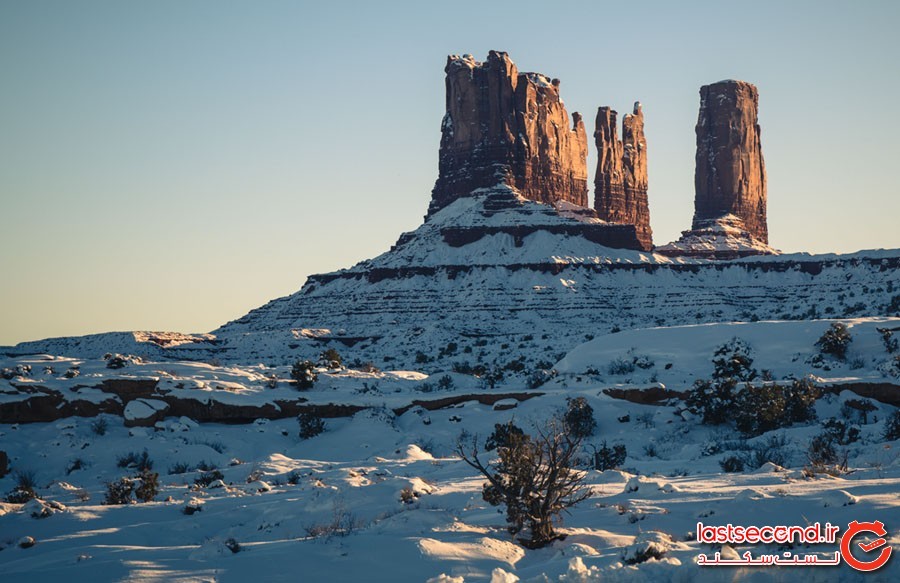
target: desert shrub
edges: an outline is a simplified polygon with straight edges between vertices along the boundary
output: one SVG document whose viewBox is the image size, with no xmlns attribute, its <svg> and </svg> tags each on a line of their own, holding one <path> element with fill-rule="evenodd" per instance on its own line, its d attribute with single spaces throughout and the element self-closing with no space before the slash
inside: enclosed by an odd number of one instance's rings
<svg viewBox="0 0 900 583">
<path fill-rule="evenodd" d="M 631 358 L 618 357 L 612 361 L 611 361 L 607 367 L 608 374 L 618 376 L 630 374 L 634 372 L 635 368 L 635 364 Z"/>
<path fill-rule="evenodd" d="M 507 363 L 503 368 L 506 371 L 514 373 L 519 373 L 524 371 L 526 367 L 525 363 L 522 357 L 520 357 Z"/>
<path fill-rule="evenodd" d="M 148 470 L 143 470 L 136 478 L 136 487 L 134 491 L 136 499 L 141 502 L 147 502 L 152 501 L 159 491 L 159 475 Z"/>
<path fill-rule="evenodd" d="M 136 452 L 130 452 L 117 457 L 117 467 L 121 468 L 125 468 L 132 467 L 136 465 L 139 454 Z"/>
<path fill-rule="evenodd" d="M 849 421 L 865 424 L 869 423 L 868 413 L 878 410 L 876 406 L 867 400 L 859 399 L 848 399 L 841 405 L 841 415 Z"/>
<path fill-rule="evenodd" d="M 426 354 L 420 351 L 418 351 L 415 356 L 415 363 L 420 364 L 425 364 L 431 361 L 431 358 Z"/>
<path fill-rule="evenodd" d="M 299 484 L 302 478 L 301 474 L 296 470 L 291 470 L 288 475 L 286 479 L 287 483 L 291 485 L 295 485 Z"/>
<path fill-rule="evenodd" d="M 645 428 L 653 428 L 655 425 L 655 416 L 653 412 L 647 411 L 637 415 L 635 419 L 638 424 Z"/>
<path fill-rule="evenodd" d="M 767 384 L 760 386 L 746 385 L 737 395 L 734 414 L 736 428 L 747 435 L 754 436 L 776 429 L 789 426 L 794 423 L 809 421 L 815 418 L 814 404 L 821 391 L 810 382 L 805 380 L 796 380 L 788 387 L 776 384 Z"/>
<path fill-rule="evenodd" d="M 480 377 L 483 386 L 490 389 L 494 389 L 498 383 L 500 383 L 505 377 L 503 369 L 498 366 L 493 366 L 486 370 Z"/>
<path fill-rule="evenodd" d="M 453 355 L 457 352 L 458 348 L 458 344 L 455 342 L 449 342 L 445 347 L 441 348 L 439 352 L 439 356 L 449 356 Z"/>
<path fill-rule="evenodd" d="M 898 339 L 893 336 L 893 332 L 891 329 L 883 328 L 878 328 L 877 330 L 881 336 L 886 351 L 890 354 L 892 354 L 898 350 Z"/>
<path fill-rule="evenodd" d="M 891 441 L 900 439 L 900 409 L 894 411 L 891 415 L 887 417 L 883 437 L 887 441 Z"/>
<path fill-rule="evenodd" d="M 314 538 L 324 538 L 329 539 L 333 537 L 339 537 L 343 538 L 352 534 L 363 526 L 362 521 L 355 515 L 346 509 L 345 505 L 341 501 L 336 501 L 333 506 L 332 519 L 326 523 L 307 526 L 305 529 L 308 536 Z"/>
<path fill-rule="evenodd" d="M 24 470 L 15 472 L 13 477 L 15 484 L 14 488 L 7 494 L 5 498 L 8 503 L 17 504 L 23 504 L 33 499 L 38 498 L 36 491 L 37 485 L 35 472 L 28 470 Z"/>
<path fill-rule="evenodd" d="M 543 385 L 558 375 L 557 371 L 551 367 L 546 368 L 539 368 L 531 372 L 529 376 L 528 375 L 527 386 L 531 389 L 535 389 Z"/>
<path fill-rule="evenodd" d="M 303 390 L 311 389 L 318 380 L 318 375 L 315 369 L 315 364 L 308 360 L 294 362 L 290 374 L 291 378 L 295 381 L 298 389 Z"/>
<path fill-rule="evenodd" d="M 524 431 L 513 423 L 513 420 L 503 424 L 495 424 L 494 430 L 485 442 L 484 447 L 485 451 L 493 451 L 502 447 L 506 448 L 511 447 L 525 436 Z"/>
<path fill-rule="evenodd" d="M 573 399 L 567 397 L 567 408 L 564 414 L 563 419 L 564 429 L 576 437 L 581 438 L 592 436 L 597 426 L 593 409 L 584 397 L 577 397 Z"/>
<path fill-rule="evenodd" d="M 738 382 L 733 379 L 724 379 L 713 382 L 699 378 L 694 384 L 685 399 L 685 405 L 690 412 L 700 416 L 703 424 L 718 425 L 725 423 L 731 419 L 735 411 L 735 388 Z"/>
<path fill-rule="evenodd" d="M 735 425 L 738 430 L 747 435 L 753 436 L 758 435 L 782 426 L 787 421 L 786 408 L 786 400 L 782 388 L 777 385 L 767 385 L 755 387 L 750 385 L 745 386 L 739 393 L 737 410 L 735 412 Z"/>
<path fill-rule="evenodd" d="M 104 503 L 107 505 L 123 505 L 132 503 L 132 496 L 135 486 L 133 478 L 123 477 L 115 481 L 107 483 L 107 491 Z"/>
<path fill-rule="evenodd" d="M 734 379 L 740 381 L 752 381 L 757 375 L 757 371 L 752 366 L 751 350 L 749 346 L 744 340 L 735 337 L 715 351 L 713 361 L 714 367 L 713 378 L 718 380 L 723 379 Z"/>
<path fill-rule="evenodd" d="M 900 295 L 893 295 L 886 309 L 888 315 L 900 315 Z"/>
<path fill-rule="evenodd" d="M 404 487 L 400 493 L 400 501 L 405 504 L 412 504 L 418 501 L 418 497 L 413 490 L 409 487 Z"/>
<path fill-rule="evenodd" d="M 157 473 L 153 473 L 148 470 L 143 470 L 134 477 L 122 477 L 112 482 L 107 483 L 107 491 L 104 503 L 108 505 L 119 505 L 130 504 L 136 501 L 143 502 L 149 502 L 157 495 L 159 487 Z"/>
<path fill-rule="evenodd" d="M 224 476 L 221 471 L 217 470 L 203 471 L 194 481 L 195 485 L 199 487 L 207 487 L 215 481 L 224 479 Z"/>
<path fill-rule="evenodd" d="M 224 542 L 224 546 L 233 553 L 237 553 L 241 551 L 241 547 L 239 543 L 233 537 L 225 540 Z"/>
<path fill-rule="evenodd" d="M 84 469 L 89 466 L 87 462 L 81 458 L 76 458 L 67 465 L 65 472 L 68 477 L 72 472 L 77 471 Z"/>
<path fill-rule="evenodd" d="M 118 354 L 109 354 L 105 356 L 106 362 L 106 367 L 110 369 L 119 369 L 123 368 L 129 364 L 130 360 L 128 357 Z"/>
<path fill-rule="evenodd" d="M 108 427 L 108 423 L 106 419 L 102 417 L 99 417 L 93 421 L 90 426 L 92 432 L 98 436 L 102 436 L 106 434 Z"/>
<path fill-rule="evenodd" d="M 764 441 L 760 442 L 753 446 L 743 453 L 743 458 L 745 466 L 754 469 L 762 467 L 765 463 L 770 462 L 779 466 L 783 466 L 787 465 L 784 451 L 787 441 L 783 435 L 779 436 L 773 435 Z"/>
<path fill-rule="evenodd" d="M 37 486 L 36 475 L 33 471 L 27 470 L 18 471 L 14 474 L 14 478 L 17 489 L 34 490 Z"/>
<path fill-rule="evenodd" d="M 357 364 L 355 368 L 360 371 L 370 373 L 378 373 L 382 371 L 377 367 L 374 363 L 370 361 L 365 361 L 367 362 L 362 362 Z"/>
<path fill-rule="evenodd" d="M 595 470 L 603 471 L 615 469 L 624 464 L 627 454 L 626 446 L 622 444 L 616 444 L 611 447 L 608 446 L 604 439 L 599 449 L 591 445 L 593 451 L 593 466 Z"/>
<path fill-rule="evenodd" d="M 860 436 L 860 429 L 856 426 L 847 423 L 841 420 L 831 418 L 822 423 L 824 434 L 831 438 L 833 442 L 839 445 L 848 445 L 859 440 Z"/>
<path fill-rule="evenodd" d="M 117 458 L 117 466 L 121 468 L 135 468 L 141 471 L 150 471 L 153 467 L 153 462 L 146 449 L 140 453 L 134 452 L 130 452 Z"/>
<path fill-rule="evenodd" d="M 723 472 L 733 473 L 742 472 L 745 470 L 745 461 L 741 456 L 735 455 L 731 455 L 719 461 L 719 464 Z"/>
<path fill-rule="evenodd" d="M 818 473 L 839 474 L 846 472 L 847 466 L 847 455 L 845 451 L 842 456 L 834 446 L 834 439 L 829 435 L 824 433 L 814 437 L 811 441 L 807 453 L 808 464 L 807 471 L 814 474 Z"/>
<path fill-rule="evenodd" d="M 342 368 L 343 360 L 341 356 L 337 350 L 333 348 L 328 348 L 319 355 L 319 365 L 329 369 L 338 369 Z"/>
<path fill-rule="evenodd" d="M 298 421 L 300 429 L 299 436 L 303 439 L 308 439 L 316 436 L 322 433 L 325 429 L 325 425 L 322 419 L 318 416 L 312 413 L 301 413 L 298 417 Z"/>
<path fill-rule="evenodd" d="M 191 466 L 184 462 L 177 462 L 168 468 L 168 474 L 171 475 L 184 474 L 192 470 Z"/>
<path fill-rule="evenodd" d="M 438 379 L 437 383 L 437 387 L 441 390 L 451 390 L 454 386 L 454 382 L 452 378 L 448 375 L 444 375 Z"/>
<path fill-rule="evenodd" d="M 792 423 L 801 423 L 815 420 L 816 416 L 814 406 L 817 399 L 821 397 L 822 393 L 821 389 L 808 379 L 794 379 L 789 387 L 785 387 L 785 398 L 786 402 L 785 407 L 788 420 Z"/>
<path fill-rule="evenodd" d="M 485 465 L 479 457 L 479 444 L 476 436 L 466 443 L 461 437 L 457 444 L 457 452 L 463 460 L 487 479 L 482 491 L 482 498 L 492 506 L 505 505 L 508 531 L 515 536 L 527 528 L 529 537 L 517 539 L 528 548 L 541 548 L 560 538 L 553 525 L 569 508 L 590 497 L 592 491 L 583 485 L 585 474 L 575 468 L 575 460 L 582 441 L 565 430 L 562 421 L 552 421 L 533 438 L 524 434 L 510 433 L 505 443 L 496 448 L 500 458 Z"/>
<path fill-rule="evenodd" d="M 153 462 L 150 458 L 146 449 L 140 455 L 137 460 L 136 467 L 139 471 L 144 472 L 149 472 L 153 467 Z"/>
<path fill-rule="evenodd" d="M 822 354 L 830 355 L 841 360 L 845 359 L 849 345 L 852 341 L 852 337 L 847 326 L 839 322 L 831 324 L 829 328 L 819 339 L 816 344 Z"/>
</svg>

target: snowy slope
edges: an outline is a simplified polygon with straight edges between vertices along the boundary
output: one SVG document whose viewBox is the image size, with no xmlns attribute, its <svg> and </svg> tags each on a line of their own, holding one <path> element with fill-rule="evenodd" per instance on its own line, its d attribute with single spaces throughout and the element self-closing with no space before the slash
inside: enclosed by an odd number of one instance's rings
<svg viewBox="0 0 900 583">
<path fill-rule="evenodd" d="M 561 374 L 537 389 L 527 389 L 525 374 L 509 374 L 492 390 L 472 376 L 452 373 L 443 389 L 435 377 L 413 372 L 322 371 L 314 389 L 299 393 L 283 380 L 271 389 L 269 376 L 287 377 L 286 367 L 218 366 L 193 362 L 131 362 L 121 369 L 107 369 L 104 361 L 44 356 L 3 359 L 0 367 L 24 371 L 18 378 L 0 381 L 0 405 L 41 388 L 76 394 L 97 383 L 119 379 L 156 379 L 165 394 L 199 395 L 210 402 L 260 404 L 299 396 L 314 404 L 351 403 L 367 407 L 353 415 L 325 419 L 325 433 L 300 440 L 295 419 L 264 419 L 242 424 L 199 423 L 184 417 L 167 417 L 151 427 L 124 428 L 124 417 L 103 414 L 108 430 L 101 436 L 92 427 L 96 419 L 75 417 L 47 423 L 0 424 L 0 448 L 8 453 L 13 471 L 34 471 L 39 495 L 63 506 L 44 519 L 30 516 L 43 506 L 0 503 L 0 569 L 4 581 L 113 580 L 154 581 L 425 581 L 431 579 L 449 581 L 680 581 L 895 581 L 900 574 L 900 561 L 865 577 L 848 567 L 718 569 L 696 565 L 698 553 L 733 552 L 695 541 L 696 522 L 711 524 L 806 524 L 817 520 L 845 527 L 851 520 L 884 520 L 895 552 L 900 546 L 900 442 L 884 440 L 885 420 L 897 407 L 876 401 L 865 423 L 857 419 L 861 438 L 846 446 L 851 472 L 837 477 L 804 477 L 807 445 L 827 418 L 845 416 L 844 402 L 860 397 L 848 390 L 827 394 L 815 404 L 819 419 L 745 440 L 729 426 L 701 426 L 678 404 L 644 405 L 613 398 L 605 389 L 661 382 L 677 390 L 711 374 L 714 350 L 735 336 L 750 345 L 754 367 L 771 369 L 775 379 L 815 375 L 823 385 L 847 382 L 898 382 L 883 365 L 892 359 L 877 329 L 900 329 L 900 319 L 860 319 L 847 321 L 853 339 L 847 361 L 827 360 L 827 369 L 810 366 L 816 340 L 831 322 L 758 322 L 643 329 L 606 335 L 577 346 L 556 365 Z M 503 516 L 481 498 L 482 479 L 452 453 L 461 430 L 486 436 L 495 424 L 512 420 L 530 432 L 576 396 L 584 397 L 593 408 L 598 430 L 587 442 L 626 445 L 628 454 L 621 470 L 586 471 L 594 495 L 566 516 L 561 528 L 568 537 L 543 550 L 525 550 L 505 532 Z M 116 464 L 123 455 L 146 450 L 161 478 L 161 491 L 154 502 L 124 506 L 102 505 L 106 482 L 134 472 Z M 740 473 L 723 473 L 718 462 L 743 448 L 765 444 L 775 437 L 783 468 L 769 464 Z M 829 554 L 834 546 L 741 545 L 735 552 Z M 649 539 L 662 546 L 665 556 L 632 566 L 622 562 Z M 530 392 L 534 398 L 491 405 L 477 403 L 475 396 Z M 431 400 L 466 395 L 465 401 L 429 410 L 408 406 L 414 399 Z M 200 465 L 221 470 L 224 482 L 195 487 Z M 633 373 L 610 372 L 609 363 L 641 358 Z M 16 473 L 0 479 L 0 493 L 13 489 Z M 399 501 L 404 487 L 416 493 L 411 505 Z M 82 373 L 70 379 L 61 374 L 76 365 Z M 36 540 L 30 549 L 17 546 L 24 536 Z M 231 538 L 241 546 L 235 554 L 225 544 Z M 187 516 L 185 506 L 203 509 Z"/>
<path fill-rule="evenodd" d="M 431 217 L 415 231 L 403 234 L 391 251 L 338 272 L 310 276 L 299 292 L 270 302 L 193 343 L 173 343 L 163 348 L 137 333 L 119 333 L 21 343 L 1 350 L 8 354 L 46 353 L 93 359 L 111 351 L 151 358 L 187 359 L 252 364 L 287 364 L 301 358 L 312 358 L 328 346 L 337 348 L 351 360 L 370 361 L 379 366 L 432 369 L 447 368 L 452 362 L 503 364 L 524 354 L 529 361 L 555 360 L 584 340 L 613 330 L 717 322 L 900 315 L 900 250 L 865 251 L 853 254 L 760 256 L 728 261 L 681 258 L 606 247 L 593 241 L 604 223 L 566 204 L 558 209 L 521 198 L 510 188 L 500 187 L 457 200 Z"/>
</svg>

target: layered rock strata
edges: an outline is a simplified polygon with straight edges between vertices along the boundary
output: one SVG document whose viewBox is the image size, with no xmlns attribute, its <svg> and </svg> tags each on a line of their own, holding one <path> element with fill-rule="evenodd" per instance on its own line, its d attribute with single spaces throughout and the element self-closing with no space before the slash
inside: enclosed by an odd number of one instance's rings
<svg viewBox="0 0 900 583">
<path fill-rule="evenodd" d="M 634 225 L 643 251 L 653 249 L 652 232 L 649 219 L 647 163 L 647 148 L 644 133 L 644 122 L 641 104 L 636 101 L 632 114 L 627 114 L 623 120 L 622 141 L 617 138 L 617 112 L 607 107 L 600 107 L 596 118 L 594 138 L 598 153 L 598 161 L 595 179 L 595 196 L 594 207 L 600 219 L 614 223 Z"/>
<path fill-rule="evenodd" d="M 485 62 L 477 62 L 470 56 L 449 56 L 446 67 L 446 113 L 443 119 L 439 159 L 439 175 L 432 193 L 429 215 L 478 189 L 504 184 L 514 188 L 526 199 L 552 204 L 563 201 L 584 207 L 588 206 L 587 187 L 587 138 L 581 115 L 573 112 L 571 126 L 568 114 L 559 94 L 559 81 L 537 73 L 519 73 L 516 66 L 505 52 L 491 51 Z"/>
<path fill-rule="evenodd" d="M 758 91 L 754 85 L 743 81 L 728 80 L 701 87 L 701 102 L 696 131 L 697 146 L 695 174 L 695 210 L 692 229 L 701 229 L 724 216 L 731 215 L 741 220 L 746 231 L 761 243 L 768 244 L 766 213 L 767 196 L 765 167 L 761 149 L 760 128 L 758 121 Z"/>
</svg>

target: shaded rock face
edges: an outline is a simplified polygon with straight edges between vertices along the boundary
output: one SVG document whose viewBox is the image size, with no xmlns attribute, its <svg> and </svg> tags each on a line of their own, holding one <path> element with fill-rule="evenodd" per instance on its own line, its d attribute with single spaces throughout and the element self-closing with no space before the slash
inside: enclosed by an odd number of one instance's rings
<svg viewBox="0 0 900 583">
<path fill-rule="evenodd" d="M 504 183 L 518 190 L 524 198 L 545 203 L 567 202 L 587 207 L 587 138 L 581 115 L 573 113 L 571 127 L 567 111 L 559 95 L 559 81 L 536 73 L 520 73 L 506 52 L 491 51 L 485 63 L 477 62 L 470 55 L 448 57 L 446 71 L 446 113 L 443 120 L 439 160 L 439 176 L 432 193 L 429 215 L 479 188 L 487 188 Z"/>
<path fill-rule="evenodd" d="M 761 243 L 768 244 L 766 213 L 767 194 L 765 170 L 761 147 L 758 119 L 758 91 L 754 85 L 741 81 L 728 80 L 701 87 L 701 104 L 696 130 L 697 144 L 695 178 L 695 211 L 692 229 L 701 229 L 723 216 L 732 215 L 743 221 L 744 229 Z"/>
<path fill-rule="evenodd" d="M 644 121 L 640 102 L 634 104 L 633 113 L 625 116 L 623 120 L 623 140 L 619 140 L 617 134 L 617 112 L 607 107 L 600 107 L 596 118 L 594 138 L 598 151 L 598 163 L 595 178 L 595 196 L 594 207 L 601 219 L 609 222 L 634 225 L 641 245 L 641 249 L 650 251 L 653 247 L 648 205 L 647 150 L 643 127 Z"/>
</svg>

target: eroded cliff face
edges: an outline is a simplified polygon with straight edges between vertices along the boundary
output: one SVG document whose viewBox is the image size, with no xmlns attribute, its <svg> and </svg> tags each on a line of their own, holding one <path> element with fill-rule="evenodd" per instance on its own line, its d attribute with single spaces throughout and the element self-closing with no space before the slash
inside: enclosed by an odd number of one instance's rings
<svg viewBox="0 0 900 583">
<path fill-rule="evenodd" d="M 625 116 L 623 120 L 623 140 L 619 140 L 617 134 L 617 112 L 607 107 L 600 107 L 596 118 L 594 135 L 598 153 L 598 163 L 595 178 L 595 196 L 594 207 L 601 219 L 615 223 L 634 225 L 643 250 L 652 250 L 652 231 L 649 218 L 647 164 L 647 147 L 644 132 L 644 120 L 640 102 L 634 104 L 633 113 Z"/>
<path fill-rule="evenodd" d="M 572 124 L 559 94 L 559 81 L 537 73 L 520 73 L 506 52 L 490 51 L 486 62 L 477 62 L 470 55 L 448 57 L 446 71 L 446 113 L 443 120 L 439 160 L 439 176 L 432 193 L 429 215 L 477 189 L 505 184 L 518 190 L 521 195 L 531 200 L 552 204 L 563 201 L 584 207 L 588 206 L 587 187 L 587 136 L 579 113 L 572 114 Z"/>
<path fill-rule="evenodd" d="M 695 210 L 692 229 L 702 229 L 718 219 L 731 215 L 741 220 L 746 231 L 761 243 L 768 244 L 766 213 L 767 196 L 765 167 L 762 154 L 758 118 L 758 91 L 754 85 L 743 81 L 728 80 L 701 87 L 701 104 L 696 130 L 697 144 L 695 178 Z"/>
</svg>

